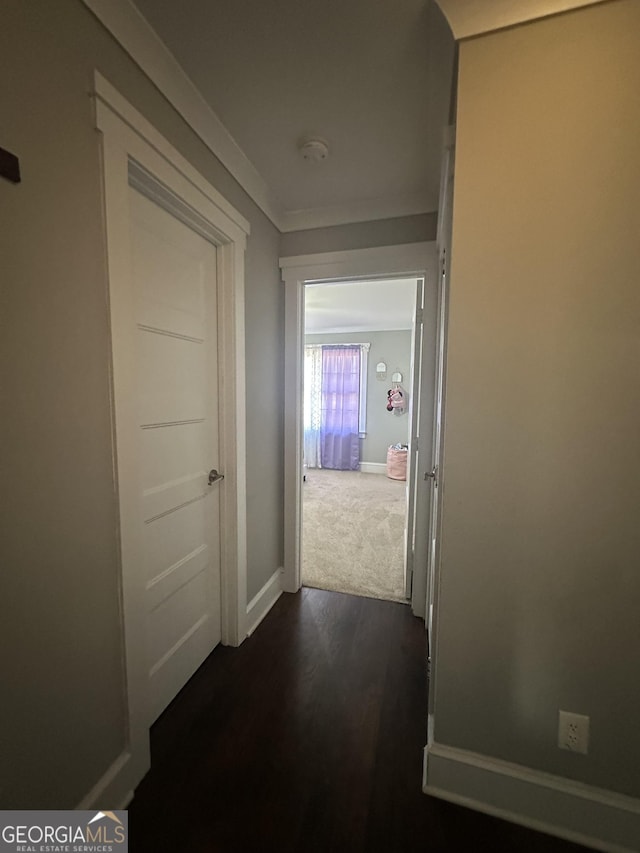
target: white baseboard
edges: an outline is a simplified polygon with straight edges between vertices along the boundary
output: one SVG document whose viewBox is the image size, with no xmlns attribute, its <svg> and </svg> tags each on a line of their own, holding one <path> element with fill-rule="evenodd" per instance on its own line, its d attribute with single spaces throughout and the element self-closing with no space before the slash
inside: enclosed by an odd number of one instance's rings
<svg viewBox="0 0 640 853">
<path fill-rule="evenodd" d="M 85 810 L 101 808 L 124 809 L 133 798 L 132 782 L 134 787 L 140 780 L 141 776 L 132 780 L 131 752 L 126 751 L 121 753 L 75 808 Z M 247 636 L 252 634 L 282 594 L 282 580 L 283 568 L 278 568 L 258 593 L 249 603 L 246 608 L 248 629 Z"/>
<path fill-rule="evenodd" d="M 247 605 L 247 636 L 251 636 L 261 622 L 273 606 L 283 592 L 282 583 L 282 578 L 284 569 L 278 568 L 257 594 Z"/>
<path fill-rule="evenodd" d="M 364 462 L 360 462 L 360 471 L 364 473 L 382 474 L 386 474 L 386 463 Z"/>
<path fill-rule="evenodd" d="M 103 809 L 108 808 L 117 810 L 126 808 L 133 797 L 133 792 L 130 788 L 129 768 L 128 766 L 132 755 L 128 752 L 122 752 L 76 807 L 77 810 Z"/>
<path fill-rule="evenodd" d="M 640 800 L 490 757 L 435 743 L 424 748 L 423 789 L 425 793 L 549 834 L 607 853 L 631 853 L 638 850 L 637 842 L 640 837 Z"/>
</svg>

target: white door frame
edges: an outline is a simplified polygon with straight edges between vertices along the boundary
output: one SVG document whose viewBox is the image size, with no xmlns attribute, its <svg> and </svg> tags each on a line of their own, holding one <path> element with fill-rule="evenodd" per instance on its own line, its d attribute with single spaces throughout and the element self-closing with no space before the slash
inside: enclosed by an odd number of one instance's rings
<svg viewBox="0 0 640 853">
<path fill-rule="evenodd" d="M 438 609 L 441 564 L 440 554 L 444 484 L 444 425 L 446 398 L 448 316 L 452 234 L 456 126 L 452 125 L 445 129 L 442 159 L 440 195 L 437 233 L 438 263 L 438 343 L 436 385 L 436 403 L 434 415 L 433 456 L 436 468 L 434 477 L 429 526 L 429 573 L 427 581 L 427 624 L 429 649 L 428 742 L 432 743 L 435 720 L 435 688 L 437 675 Z"/>
<path fill-rule="evenodd" d="M 437 256 L 435 241 L 280 258 L 280 263 L 285 289 L 285 336 L 284 501 L 285 530 L 284 535 L 284 563 L 283 590 L 295 593 L 301 586 L 301 529 L 303 432 L 302 428 L 304 319 L 304 285 L 309 283 L 377 278 L 422 277 L 431 285 L 426 288 L 434 293 Z M 415 602 L 414 611 L 424 616 L 426 601 Z M 433 341 L 436 328 L 434 311 L 433 322 Z M 419 586 L 423 591 L 426 584 L 426 570 L 425 566 L 425 582 Z"/>
<path fill-rule="evenodd" d="M 155 191 L 170 196 L 173 209 L 182 209 L 185 219 L 217 246 L 218 300 L 219 394 L 225 405 L 220 407 L 220 460 L 225 479 L 221 495 L 221 627 L 223 644 L 239 645 L 246 636 L 246 525 L 244 303 L 244 255 L 249 224 L 99 73 L 95 73 L 96 126 L 102 134 L 102 157 L 112 355 L 112 413 L 114 428 L 116 492 L 118 497 L 123 649 L 127 719 L 126 748 L 106 776 L 104 790 L 121 803 L 135 788 L 150 766 L 144 595 L 145 582 L 141 567 L 140 506 L 136 487 L 138 466 L 135 441 L 135 390 L 131 367 L 134 362 L 133 299 L 130 275 L 128 196 L 132 173 L 148 181 L 147 195 Z"/>
</svg>

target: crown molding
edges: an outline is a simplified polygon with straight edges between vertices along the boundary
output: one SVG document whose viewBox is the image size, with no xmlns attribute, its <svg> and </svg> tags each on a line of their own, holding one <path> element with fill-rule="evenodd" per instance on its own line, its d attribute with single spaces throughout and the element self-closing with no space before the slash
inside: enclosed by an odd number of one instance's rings
<svg viewBox="0 0 640 853">
<path fill-rule="evenodd" d="M 280 230 L 287 232 L 384 219 L 427 213 L 437 210 L 437 199 L 433 199 L 427 192 L 401 196 L 361 200 L 349 204 L 302 210 L 283 211 Z"/>
<path fill-rule="evenodd" d="M 398 217 L 431 212 L 437 208 L 437 200 L 430 197 L 428 193 L 358 201 L 344 205 L 303 210 L 285 210 L 264 179 L 234 139 L 173 55 L 137 8 L 128 0 L 81 0 L 110 33 L 208 148 L 221 162 L 254 202 L 281 232 L 286 232 Z"/>
<path fill-rule="evenodd" d="M 481 3 L 476 0 L 436 0 L 439 6 L 447 19 L 456 40 L 464 39 L 580 8 L 605 2 L 611 0 L 521 0 L 517 4 L 510 0 L 485 0 Z"/>
<path fill-rule="evenodd" d="M 173 55 L 139 11 L 129 0 L 83 0 L 84 3 L 129 55 L 215 156 L 217 157 L 245 191 L 278 229 L 282 230 L 282 209 L 264 180 L 225 127 Z"/>
<path fill-rule="evenodd" d="M 114 86 L 96 70 L 94 76 L 94 92 L 96 100 L 96 113 L 99 120 L 103 113 L 102 105 L 119 118 L 167 160 L 211 203 L 239 228 L 243 236 L 233 234 L 235 241 L 244 240 L 250 232 L 250 222 L 238 212 L 233 205 L 203 178 L 187 159 L 171 146 L 167 142 L 151 123 L 122 96 Z"/>
</svg>

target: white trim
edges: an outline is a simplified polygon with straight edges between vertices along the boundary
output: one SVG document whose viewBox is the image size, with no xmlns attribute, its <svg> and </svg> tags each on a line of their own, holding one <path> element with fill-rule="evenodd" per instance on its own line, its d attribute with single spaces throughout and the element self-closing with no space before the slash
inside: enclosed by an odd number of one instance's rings
<svg viewBox="0 0 640 853">
<path fill-rule="evenodd" d="M 135 62 L 215 156 L 219 159 L 250 197 L 278 228 L 282 216 L 281 209 L 264 180 L 233 138 L 172 54 L 136 7 L 127 0 L 82 0 Z"/>
<path fill-rule="evenodd" d="M 248 195 L 281 232 L 286 232 L 435 212 L 437 200 L 426 192 L 393 197 L 359 200 L 341 205 L 310 209 L 286 210 L 257 169 L 232 136 L 175 57 L 141 13 L 129 0 L 82 0 L 85 4 L 217 159 L 221 162 Z"/>
<path fill-rule="evenodd" d="M 94 92 L 95 96 L 156 151 L 175 167 L 179 172 L 227 217 L 238 226 L 245 235 L 250 234 L 250 223 L 193 167 L 189 161 L 173 148 L 148 120 L 125 99 L 118 91 L 97 69 L 94 73 Z"/>
<path fill-rule="evenodd" d="M 360 471 L 363 473 L 377 474 L 382 475 L 386 475 L 386 463 L 364 462 L 360 462 Z"/>
<path fill-rule="evenodd" d="M 321 347 L 329 346 L 333 347 L 337 346 L 352 347 L 359 347 L 363 348 L 363 352 L 369 353 L 371 345 L 370 342 L 353 342 L 349 341 L 329 342 L 323 341 L 321 342 L 311 342 L 309 343 L 305 342 L 305 347 Z M 329 334 L 323 331 L 324 332 L 317 332 L 309 333 L 309 336 Z"/>
<path fill-rule="evenodd" d="M 379 247 L 282 257 L 279 260 L 285 282 L 296 277 L 296 270 L 305 273 L 307 282 L 341 279 L 364 279 L 384 277 L 409 277 L 423 275 L 424 265 L 430 261 L 435 243 L 430 241 Z"/>
<path fill-rule="evenodd" d="M 150 766 L 147 701 L 147 670 L 145 648 L 144 579 L 136 567 L 140 565 L 139 504 L 136 488 L 137 453 L 133 435 L 135 388 L 130 366 L 134 359 L 130 319 L 133 315 L 128 243 L 129 163 L 135 160 L 163 192 L 169 193 L 207 225 L 209 236 L 218 246 L 218 321 L 220 397 L 226 401 L 220 412 L 220 463 L 225 475 L 224 488 L 220 490 L 221 532 L 221 627 L 223 644 L 238 645 L 246 637 L 246 536 L 244 292 L 244 255 L 248 225 L 174 148 L 96 72 L 96 127 L 101 131 L 112 348 L 112 403 L 119 517 L 123 644 L 127 715 L 127 760 L 121 762 L 112 786 L 120 792 L 114 801 L 122 801 L 128 791 L 133 791 Z"/>
<path fill-rule="evenodd" d="M 303 435 L 302 414 L 303 396 L 304 292 L 306 283 L 322 281 L 369 279 L 373 278 L 420 277 L 432 281 L 435 253 L 435 242 L 418 243 L 279 258 L 285 288 L 285 372 L 284 381 L 285 403 L 284 438 L 284 505 L 285 529 L 283 589 L 288 592 L 295 592 L 301 587 L 301 547 L 302 457 Z"/>
<path fill-rule="evenodd" d="M 126 792 L 124 796 L 121 800 L 119 804 L 115 806 L 115 810 L 126 810 L 133 799 L 135 794 L 136 793 L 132 790 Z"/>
<path fill-rule="evenodd" d="M 378 321 L 375 326 L 361 323 L 355 325 L 334 327 L 325 327 L 308 332 L 308 336 L 334 334 L 345 334 L 350 333 L 365 334 L 369 332 L 408 331 L 412 331 L 412 325 L 387 323 L 383 321 Z"/>
<path fill-rule="evenodd" d="M 280 219 L 279 229 L 283 232 L 287 232 L 376 220 L 437 212 L 437 200 L 427 193 L 355 201 L 347 204 L 299 210 L 284 210 Z"/>
<path fill-rule="evenodd" d="M 125 808 L 127 803 L 133 798 L 133 790 L 122 790 L 121 777 L 131 757 L 130 752 L 122 752 L 93 787 L 85 796 L 76 807 L 76 810 L 89 810 L 95 808 L 111 808 L 116 809 Z"/>
<path fill-rule="evenodd" d="M 278 568 L 260 590 L 247 605 L 246 612 L 247 636 L 251 636 L 282 594 L 282 582 L 283 568 Z"/>
<path fill-rule="evenodd" d="M 367 401 L 368 379 L 368 360 L 371 343 L 359 343 L 361 358 L 360 365 L 359 388 L 359 398 L 358 427 L 361 438 L 365 438 L 367 430 Z"/>
<path fill-rule="evenodd" d="M 526 3 L 513 3 L 513 0 L 484 0 L 480 3 L 469 0 L 437 0 L 451 28 L 456 40 L 468 38 L 505 28 L 608 1 L 609 0 L 538 0 Z"/>
<path fill-rule="evenodd" d="M 423 788 L 425 793 L 599 850 L 609 853 L 631 853 L 637 849 L 637 840 L 640 836 L 640 800 L 495 758 L 432 742 L 424 749 Z"/>
</svg>

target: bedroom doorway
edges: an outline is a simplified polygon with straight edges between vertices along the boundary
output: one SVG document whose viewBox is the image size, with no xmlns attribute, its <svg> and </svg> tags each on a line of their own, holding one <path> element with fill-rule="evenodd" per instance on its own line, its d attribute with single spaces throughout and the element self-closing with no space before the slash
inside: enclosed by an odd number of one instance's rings
<svg viewBox="0 0 640 853">
<path fill-rule="evenodd" d="M 407 459 L 408 479 L 399 486 L 405 493 L 405 563 L 410 584 L 410 601 L 413 613 L 424 618 L 426 610 L 428 524 L 432 483 L 428 476 L 432 469 L 434 390 L 438 292 L 436 243 L 420 243 L 281 258 L 280 262 L 285 288 L 285 551 L 283 589 L 295 593 L 302 585 L 304 487 L 305 489 L 304 406 L 305 304 L 316 286 L 407 279 L 423 282 L 422 297 L 417 303 L 413 339 L 414 387 L 410 388 L 410 366 L 401 379 L 413 403 L 406 417 L 410 424 Z M 396 366 L 388 358 L 387 377 L 381 384 L 390 380 Z M 367 343 L 368 338 L 345 340 L 347 344 Z M 374 357 L 368 361 L 368 371 L 374 370 L 378 363 Z M 356 332 L 346 326 L 341 332 L 352 337 Z M 379 483 L 385 482 L 382 474 L 374 474 Z M 390 384 L 384 391 L 385 397 L 390 389 Z"/>
<path fill-rule="evenodd" d="M 302 585 L 405 603 L 412 597 L 407 544 L 411 534 L 408 516 L 411 481 L 408 470 L 411 423 L 417 295 L 421 293 L 416 276 L 405 278 L 328 282 L 305 287 L 303 382 L 303 459 L 301 573 Z"/>
</svg>

